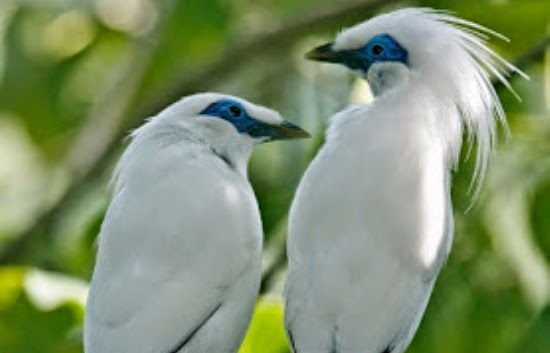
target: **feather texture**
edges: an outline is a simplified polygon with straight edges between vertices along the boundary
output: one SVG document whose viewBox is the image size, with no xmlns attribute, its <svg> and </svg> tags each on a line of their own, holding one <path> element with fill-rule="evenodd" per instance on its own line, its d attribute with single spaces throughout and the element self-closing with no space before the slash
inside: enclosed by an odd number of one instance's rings
<svg viewBox="0 0 550 353">
<path fill-rule="evenodd" d="M 298 127 L 285 121 L 275 112 L 235 97 L 208 93 L 187 97 L 167 108 L 131 134 L 130 144 L 117 165 L 113 179 L 115 191 L 102 225 L 98 241 L 98 252 L 87 304 L 84 331 L 85 352 L 90 353 L 189 353 L 209 352 L 233 353 L 238 350 L 251 317 L 260 283 L 262 231 L 258 206 L 246 172 L 248 160 L 254 146 L 268 139 L 302 137 L 306 134 Z M 247 118 L 247 124 L 258 124 L 266 135 L 252 136 L 239 130 L 226 117 L 230 112 Z M 206 113 L 209 107 L 222 101 L 229 109 Z"/>
<path fill-rule="evenodd" d="M 521 72 L 486 46 L 485 40 L 496 33 L 479 25 L 440 11 L 413 7 L 378 16 L 340 33 L 332 44 L 318 47 L 308 54 L 308 58 L 344 64 L 368 80 L 377 98 L 371 106 L 353 105 L 332 117 L 325 143 L 306 171 L 296 192 L 289 218 L 288 250 L 289 264 L 286 292 L 285 326 L 297 353 L 401 353 L 407 348 L 421 320 L 438 274 L 451 248 L 453 227 L 450 187 L 451 170 L 457 166 L 464 131 L 478 145 L 475 172 L 476 196 L 495 142 L 496 120 L 506 126 L 504 111 L 489 78 L 492 74 L 510 88 L 507 78 L 509 71 Z M 384 56 L 384 50 L 398 50 Z"/>
<path fill-rule="evenodd" d="M 526 75 L 504 59 L 487 46 L 486 42 L 491 36 L 506 40 L 504 36 L 479 24 L 456 17 L 447 12 L 426 8 L 407 8 L 381 15 L 342 32 L 334 42 L 335 49 L 363 46 L 367 39 L 379 33 L 390 33 L 399 42 L 410 50 L 411 85 L 420 85 L 430 89 L 439 103 L 434 105 L 440 109 L 437 120 L 432 123 L 442 132 L 449 151 L 449 163 L 455 168 L 457 164 L 462 143 L 462 129 L 465 128 L 470 143 L 477 142 L 477 152 L 475 168 L 472 183 L 476 185 L 474 195 L 478 193 L 495 143 L 496 129 L 496 121 L 500 122 L 508 135 L 508 129 L 504 112 L 490 79 L 491 75 L 500 81 L 517 96 L 508 82 L 508 76 L 512 71 L 527 79 Z"/>
</svg>

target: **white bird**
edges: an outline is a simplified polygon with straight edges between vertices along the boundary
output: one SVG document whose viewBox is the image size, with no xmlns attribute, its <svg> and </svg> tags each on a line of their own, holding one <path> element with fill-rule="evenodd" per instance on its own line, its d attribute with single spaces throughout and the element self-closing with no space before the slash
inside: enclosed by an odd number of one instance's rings
<svg viewBox="0 0 550 353">
<path fill-rule="evenodd" d="M 475 178 L 480 184 L 495 138 L 495 121 L 499 120 L 505 125 L 505 116 L 496 93 L 490 82 L 490 75 L 494 75 L 509 88 L 505 75 L 511 71 L 520 72 L 485 45 L 485 38 L 496 33 L 476 24 L 436 10 L 409 8 L 378 16 L 341 32 L 333 42 L 316 48 L 305 56 L 310 59 L 343 64 L 367 80 L 376 98 L 373 104 L 352 106 L 332 116 L 325 143 L 307 170 L 298 187 L 289 218 L 288 252 L 289 262 L 286 290 L 285 327 L 295 353 L 401 353 L 407 348 L 421 320 L 438 273 L 449 253 L 452 241 L 453 225 L 450 191 L 450 172 L 457 164 L 464 131 L 478 143 Z"/>
<path fill-rule="evenodd" d="M 121 158 L 115 171 L 116 189 L 101 228 L 98 243 L 98 252 L 87 305 L 84 330 L 85 352 L 90 353 L 186 353 L 207 352 L 232 353 L 237 351 L 248 326 L 260 283 L 262 230 L 257 202 L 247 176 L 247 163 L 254 146 L 262 142 L 273 140 L 306 137 L 307 133 L 297 126 L 282 119 L 278 113 L 235 97 L 211 93 L 205 93 L 187 97 L 170 106 L 133 133 L 131 143 Z"/>
</svg>

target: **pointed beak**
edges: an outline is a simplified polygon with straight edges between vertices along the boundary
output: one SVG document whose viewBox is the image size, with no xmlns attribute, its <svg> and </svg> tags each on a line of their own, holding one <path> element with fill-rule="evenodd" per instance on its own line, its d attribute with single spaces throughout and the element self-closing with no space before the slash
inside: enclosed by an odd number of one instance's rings
<svg viewBox="0 0 550 353">
<path fill-rule="evenodd" d="M 341 63 L 341 55 L 336 51 L 332 50 L 333 44 L 332 42 L 317 47 L 313 49 L 305 54 L 305 58 L 311 60 L 316 61 L 336 63 Z"/>
<path fill-rule="evenodd" d="M 272 140 L 297 139 L 302 138 L 306 138 L 311 137 L 309 133 L 297 125 L 288 121 L 284 120 L 281 124 L 277 125 L 271 125 L 268 136 Z"/>
<path fill-rule="evenodd" d="M 284 120 L 278 124 L 270 124 L 263 122 L 258 121 L 253 125 L 249 127 L 248 132 L 249 135 L 256 138 L 261 138 L 263 142 L 266 142 L 275 140 L 294 139 L 310 137 L 309 133 L 300 127 L 288 121 Z"/>
</svg>

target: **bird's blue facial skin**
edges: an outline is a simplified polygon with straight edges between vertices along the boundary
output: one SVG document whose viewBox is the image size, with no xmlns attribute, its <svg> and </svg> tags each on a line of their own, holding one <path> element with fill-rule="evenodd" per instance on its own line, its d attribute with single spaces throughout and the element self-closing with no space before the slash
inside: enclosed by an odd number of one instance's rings
<svg viewBox="0 0 550 353">
<path fill-rule="evenodd" d="M 227 98 L 217 101 L 211 104 L 199 114 L 220 118 L 225 120 L 232 124 L 239 133 L 246 133 L 253 137 L 258 137 L 269 136 L 270 125 L 260 121 L 256 120 L 248 115 L 248 113 L 239 101 Z"/>
<path fill-rule="evenodd" d="M 362 48 L 350 50 L 343 50 L 338 52 L 341 57 L 340 61 L 352 70 L 360 70 L 366 73 L 372 64 L 379 62 L 400 62 L 408 66 L 408 52 L 396 41 L 390 36 L 386 34 L 382 34 L 374 37 Z"/>
</svg>

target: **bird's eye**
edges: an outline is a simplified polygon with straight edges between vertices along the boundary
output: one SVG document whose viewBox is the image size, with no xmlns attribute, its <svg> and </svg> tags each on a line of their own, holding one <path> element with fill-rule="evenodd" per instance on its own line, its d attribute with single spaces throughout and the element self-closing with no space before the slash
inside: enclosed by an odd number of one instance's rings
<svg viewBox="0 0 550 353">
<path fill-rule="evenodd" d="M 384 49 L 382 45 L 376 44 L 371 47 L 371 53 L 376 56 L 377 56 L 381 55 L 384 51 Z"/>
<path fill-rule="evenodd" d="M 233 105 L 229 107 L 230 112 L 233 117 L 240 117 L 242 114 L 242 109 L 239 107 L 235 105 Z"/>
</svg>

